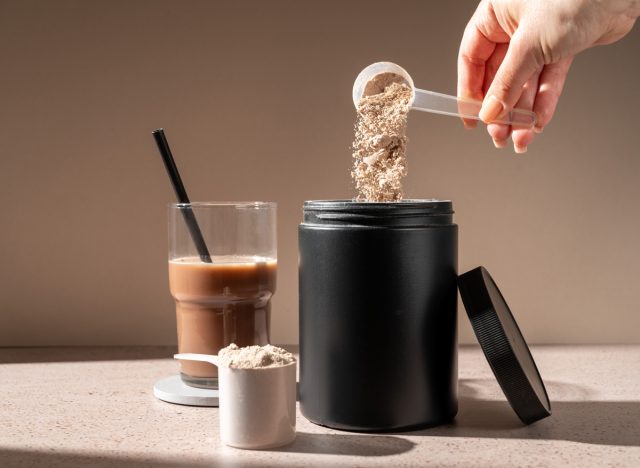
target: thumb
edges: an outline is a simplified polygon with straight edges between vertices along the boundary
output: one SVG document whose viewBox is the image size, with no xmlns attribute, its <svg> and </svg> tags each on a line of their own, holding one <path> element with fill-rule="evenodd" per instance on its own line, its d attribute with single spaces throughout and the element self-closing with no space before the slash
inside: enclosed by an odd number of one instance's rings
<svg viewBox="0 0 640 468">
<path fill-rule="evenodd" d="M 484 122 L 488 123 L 496 119 L 506 111 L 514 107 L 523 92 L 523 88 L 527 81 L 543 67 L 544 63 L 540 50 L 536 48 L 533 42 L 520 27 L 512 37 L 506 54 L 495 75 L 485 96 L 479 115 Z"/>
</svg>

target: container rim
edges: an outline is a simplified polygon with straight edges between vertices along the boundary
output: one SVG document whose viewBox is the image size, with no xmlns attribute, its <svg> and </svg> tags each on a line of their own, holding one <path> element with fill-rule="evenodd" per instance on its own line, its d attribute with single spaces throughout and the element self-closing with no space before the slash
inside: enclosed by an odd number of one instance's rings
<svg viewBox="0 0 640 468">
<path fill-rule="evenodd" d="M 276 202 L 252 201 L 194 201 L 196 202 L 184 203 L 176 203 L 174 202 L 166 204 L 170 207 L 180 208 L 191 207 L 225 207 L 248 208 L 265 209 L 278 207 Z"/>
<path fill-rule="evenodd" d="M 424 225 L 426 219 L 430 220 L 426 224 L 443 224 L 452 222 L 450 217 L 454 214 L 453 205 L 450 200 L 427 199 L 408 199 L 396 202 L 364 202 L 342 199 L 334 200 L 313 200 L 305 201 L 303 205 L 304 223 L 315 223 L 328 224 L 334 222 L 344 223 L 349 222 L 365 223 L 375 225 Z"/>
<path fill-rule="evenodd" d="M 453 214 L 452 200 L 426 199 L 409 199 L 393 202 L 363 202 L 350 199 L 336 199 L 334 200 L 309 200 L 304 202 L 303 207 L 304 211 L 322 211 L 343 212 L 388 214 L 386 215 L 409 213 Z"/>
<path fill-rule="evenodd" d="M 389 207 L 423 207 L 429 205 L 453 204 L 451 200 L 443 200 L 433 198 L 435 199 L 404 199 L 399 201 L 387 202 L 381 202 L 359 201 L 351 199 L 336 199 L 310 200 L 304 201 L 304 206 L 315 207 L 350 207 L 376 208 Z"/>
</svg>

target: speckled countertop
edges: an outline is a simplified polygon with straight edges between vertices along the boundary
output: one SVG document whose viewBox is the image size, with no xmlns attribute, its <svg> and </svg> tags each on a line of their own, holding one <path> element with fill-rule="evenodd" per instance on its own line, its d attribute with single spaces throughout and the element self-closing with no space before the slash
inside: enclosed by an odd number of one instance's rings
<svg viewBox="0 0 640 468">
<path fill-rule="evenodd" d="M 410 433 L 371 435 L 339 432 L 314 425 L 298 415 L 297 440 L 285 449 L 266 451 L 245 451 L 223 446 L 218 439 L 218 410 L 213 408 L 182 407 L 155 400 L 151 388 L 156 380 L 176 372 L 178 363 L 169 358 L 174 350 L 166 348 L 0 348 L 0 467 L 57 466 L 125 467 L 142 466 L 422 466 L 595 466 L 640 466 L 640 346 L 543 346 L 532 349 L 552 401 L 553 416 L 530 426 L 522 426 L 501 393 L 478 347 L 462 347 L 459 359 L 460 391 L 460 410 L 454 424 Z"/>
</svg>

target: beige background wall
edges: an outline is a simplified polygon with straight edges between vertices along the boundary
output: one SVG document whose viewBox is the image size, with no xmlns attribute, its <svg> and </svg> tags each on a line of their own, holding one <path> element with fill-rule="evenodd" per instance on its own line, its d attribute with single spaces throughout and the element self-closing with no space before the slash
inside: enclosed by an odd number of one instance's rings
<svg viewBox="0 0 640 468">
<path fill-rule="evenodd" d="M 193 200 L 271 200 L 279 202 L 279 287 L 274 306 L 273 341 L 297 342 L 297 228 L 304 199 L 352 197 L 349 173 L 354 112 L 349 93 L 356 74 L 369 63 L 385 59 L 404 65 L 421 87 L 451 93 L 455 92 L 456 52 L 464 25 L 475 7 L 474 1 L 268 1 L 20 1 L 0 1 L 0 191 L 3 200 L 0 235 L 0 345 L 166 344 L 175 342 L 174 315 L 167 285 L 165 204 L 174 199 L 149 131 L 164 125 Z M 483 131 L 465 132 L 457 119 L 417 113 L 410 117 L 410 171 L 405 186 L 408 196 L 453 198 L 460 227 L 461 272 L 482 263 L 490 269 L 511 305 L 529 341 L 541 343 L 640 343 L 640 307 L 637 293 L 640 274 L 640 132 L 638 127 L 640 59 L 640 27 L 619 44 L 586 52 L 574 63 L 556 119 L 523 157 L 495 150 Z M 462 317 L 461 341 L 474 340 Z"/>
</svg>

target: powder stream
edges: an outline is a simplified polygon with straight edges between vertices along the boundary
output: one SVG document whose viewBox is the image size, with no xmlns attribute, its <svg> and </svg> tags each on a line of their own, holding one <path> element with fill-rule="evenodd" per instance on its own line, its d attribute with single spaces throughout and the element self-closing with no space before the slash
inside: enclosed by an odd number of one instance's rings
<svg viewBox="0 0 640 468">
<path fill-rule="evenodd" d="M 355 127 L 355 140 L 353 144 L 353 169 L 351 173 L 357 192 L 356 200 L 370 202 L 398 201 L 403 199 L 402 180 L 407 174 L 406 151 L 407 140 L 406 133 L 408 115 L 412 93 L 411 88 L 396 74 L 386 73 L 378 75 L 367 84 L 364 95 L 360 100 L 357 107 L 357 119 Z"/>
</svg>

